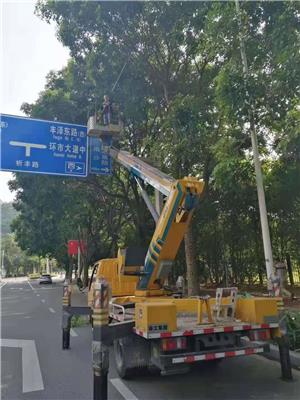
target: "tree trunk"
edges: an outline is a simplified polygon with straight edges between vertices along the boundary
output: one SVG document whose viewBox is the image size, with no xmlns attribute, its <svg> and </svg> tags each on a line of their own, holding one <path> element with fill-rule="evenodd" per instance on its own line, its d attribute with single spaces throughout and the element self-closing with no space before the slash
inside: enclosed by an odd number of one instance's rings
<svg viewBox="0 0 300 400">
<path fill-rule="evenodd" d="M 287 253 L 286 256 L 287 268 L 289 277 L 290 285 L 293 286 L 294 286 L 294 281 L 292 268 L 290 254 Z"/>
<path fill-rule="evenodd" d="M 189 226 L 187 231 L 185 235 L 185 241 L 184 239 L 185 246 L 185 250 L 187 270 L 187 278 L 188 296 L 194 296 L 199 294 L 198 274 L 197 267 L 196 257 L 195 244 L 193 233 L 191 226 Z"/>
<path fill-rule="evenodd" d="M 86 287 L 88 286 L 89 282 L 88 277 L 88 273 L 89 267 L 86 263 L 84 266 L 83 273 L 83 286 Z"/>
</svg>

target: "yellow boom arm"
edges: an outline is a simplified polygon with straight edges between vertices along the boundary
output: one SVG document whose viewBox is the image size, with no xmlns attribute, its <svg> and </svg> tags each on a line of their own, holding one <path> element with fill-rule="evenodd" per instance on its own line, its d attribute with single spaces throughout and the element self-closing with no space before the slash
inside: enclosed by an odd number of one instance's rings
<svg viewBox="0 0 300 400">
<path fill-rule="evenodd" d="M 110 151 L 111 156 L 130 171 L 137 178 L 151 185 L 167 197 L 165 205 L 157 222 L 155 231 L 149 246 L 147 254 L 145 259 L 143 271 L 137 286 L 137 290 L 136 294 L 146 295 L 153 294 L 151 295 L 160 294 L 163 279 L 166 278 L 171 269 L 181 243 L 186 232 L 194 210 L 204 186 L 204 182 L 192 177 L 188 177 L 178 180 L 174 179 L 127 152 L 112 148 Z"/>
<path fill-rule="evenodd" d="M 175 181 L 161 214 L 159 219 L 146 256 L 144 267 L 144 274 L 138 284 L 137 289 L 141 291 L 150 290 L 154 295 L 156 290 L 160 290 L 161 286 L 161 279 L 165 278 L 169 273 L 181 243 L 186 232 L 194 210 L 204 186 L 203 182 L 191 177 L 187 177 L 183 179 Z"/>
</svg>

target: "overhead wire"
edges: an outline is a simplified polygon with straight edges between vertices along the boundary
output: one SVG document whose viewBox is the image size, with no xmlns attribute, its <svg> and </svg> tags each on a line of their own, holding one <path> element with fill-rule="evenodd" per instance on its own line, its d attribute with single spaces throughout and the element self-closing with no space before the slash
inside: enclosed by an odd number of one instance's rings
<svg viewBox="0 0 300 400">
<path fill-rule="evenodd" d="M 110 92 L 114 93 L 112 92 L 116 89 L 115 88 L 117 85 L 123 73 L 123 72 L 129 61 L 129 58 L 124 64 L 117 78 L 117 79 L 114 84 L 112 88 L 112 91 Z"/>
</svg>

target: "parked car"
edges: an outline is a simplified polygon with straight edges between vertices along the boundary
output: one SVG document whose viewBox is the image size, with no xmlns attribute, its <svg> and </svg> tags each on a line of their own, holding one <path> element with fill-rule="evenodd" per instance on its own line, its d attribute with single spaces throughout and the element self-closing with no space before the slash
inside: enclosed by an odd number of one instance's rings
<svg viewBox="0 0 300 400">
<path fill-rule="evenodd" d="M 39 284 L 52 284 L 52 280 L 51 275 L 47 274 L 42 274 L 44 275 L 41 275 L 40 279 Z"/>
</svg>

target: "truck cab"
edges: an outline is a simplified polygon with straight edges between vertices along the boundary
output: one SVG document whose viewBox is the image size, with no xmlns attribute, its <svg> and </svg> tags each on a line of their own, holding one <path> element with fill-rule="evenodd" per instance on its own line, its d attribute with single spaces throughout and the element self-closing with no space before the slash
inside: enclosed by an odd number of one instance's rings
<svg viewBox="0 0 300 400">
<path fill-rule="evenodd" d="M 128 296 L 132 296 L 134 295 L 139 278 L 142 273 L 145 258 L 147 249 L 138 247 L 129 247 L 125 249 L 119 249 L 118 252 L 117 258 L 110 258 L 97 261 L 94 265 L 90 281 L 88 296 L 88 304 L 91 305 L 93 298 L 93 284 L 97 278 L 105 277 L 109 284 L 111 289 L 111 293 L 112 297 Z"/>
</svg>

